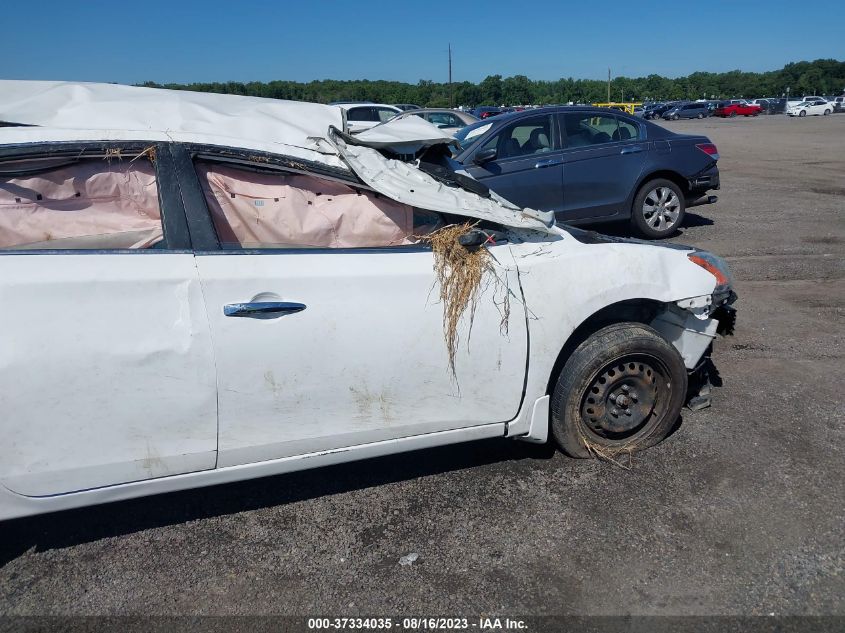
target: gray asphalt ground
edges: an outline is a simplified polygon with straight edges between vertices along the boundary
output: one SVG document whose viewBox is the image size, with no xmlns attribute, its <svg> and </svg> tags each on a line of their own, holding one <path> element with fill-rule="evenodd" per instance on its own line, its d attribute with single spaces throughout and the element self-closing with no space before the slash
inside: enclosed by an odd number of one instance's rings
<svg viewBox="0 0 845 633">
<path fill-rule="evenodd" d="M 666 442 L 635 457 L 629 470 L 601 462 L 571 460 L 544 447 L 494 440 L 0 524 L 0 614 L 481 614 L 845 614 L 845 509 L 843 413 L 843 311 L 845 307 L 845 114 L 797 120 L 782 116 L 666 123 L 674 130 L 705 133 L 719 146 L 722 183 L 719 204 L 691 209 L 687 226 L 675 240 L 726 255 L 737 277 L 739 320 L 736 337 L 720 341 L 714 356 L 723 381 L 710 410 L 684 414 L 680 428 Z M 399 558 L 413 552 L 420 556 L 410 566 L 399 565 Z"/>
</svg>

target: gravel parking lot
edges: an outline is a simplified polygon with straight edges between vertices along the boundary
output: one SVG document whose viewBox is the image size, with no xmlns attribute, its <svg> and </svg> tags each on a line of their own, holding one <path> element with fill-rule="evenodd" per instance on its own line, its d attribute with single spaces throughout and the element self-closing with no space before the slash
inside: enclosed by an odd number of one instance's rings
<svg viewBox="0 0 845 633">
<path fill-rule="evenodd" d="M 144 499 L 0 524 L 0 613 L 9 614 L 517 614 L 845 614 L 845 417 L 843 409 L 843 312 L 845 308 L 845 115 L 791 119 L 784 116 L 665 123 L 671 130 L 706 133 L 719 147 L 722 184 L 718 204 L 690 209 L 686 229 L 674 239 L 727 256 L 737 279 L 739 320 L 736 336 L 719 342 L 714 356 L 723 381 L 710 410 L 684 414 L 680 428 L 665 443 L 635 457 L 628 470 L 602 462 L 571 460 L 549 449 L 503 440 L 487 441 L 237 484 Z M 400 566 L 399 558 L 417 552 L 414 563 Z"/>
</svg>

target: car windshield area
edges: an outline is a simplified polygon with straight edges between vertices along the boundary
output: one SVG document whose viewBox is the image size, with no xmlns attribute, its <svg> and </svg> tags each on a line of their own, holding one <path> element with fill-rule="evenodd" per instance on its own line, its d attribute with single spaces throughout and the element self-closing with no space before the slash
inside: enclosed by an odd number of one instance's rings
<svg viewBox="0 0 845 633">
<path fill-rule="evenodd" d="M 493 122 L 484 121 L 480 121 L 463 128 L 454 135 L 464 150 L 468 149 L 477 143 L 481 138 L 494 124 Z"/>
</svg>

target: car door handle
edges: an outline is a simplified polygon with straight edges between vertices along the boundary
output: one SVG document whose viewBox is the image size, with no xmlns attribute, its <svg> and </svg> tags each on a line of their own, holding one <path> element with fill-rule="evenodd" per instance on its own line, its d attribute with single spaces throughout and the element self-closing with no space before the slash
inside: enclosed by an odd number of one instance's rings
<svg viewBox="0 0 845 633">
<path fill-rule="evenodd" d="M 562 164 L 563 161 L 562 158 L 552 158 L 540 160 L 535 164 L 535 168 L 543 168 Z"/>
<path fill-rule="evenodd" d="M 623 155 L 628 154 L 639 153 L 643 151 L 643 146 L 630 146 L 622 149 L 620 153 Z"/>
<path fill-rule="evenodd" d="M 302 311 L 306 309 L 306 305 L 300 303 L 286 302 L 255 302 L 251 303 L 236 303 L 224 305 L 223 311 L 225 316 L 230 317 L 274 318 Z"/>
</svg>

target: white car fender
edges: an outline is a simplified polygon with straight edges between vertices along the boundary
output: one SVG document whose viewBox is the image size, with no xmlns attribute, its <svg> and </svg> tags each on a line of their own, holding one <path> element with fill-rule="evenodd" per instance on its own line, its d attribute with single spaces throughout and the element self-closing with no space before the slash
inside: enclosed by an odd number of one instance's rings
<svg viewBox="0 0 845 633">
<path fill-rule="evenodd" d="M 563 229 L 559 229 L 560 240 L 515 243 L 511 247 L 519 274 L 529 332 L 529 364 L 524 398 L 519 414 L 508 426 L 508 435 L 523 435 L 532 430 L 532 440 L 539 441 L 533 432 L 540 427 L 532 422 L 535 412 L 542 413 L 540 399 L 544 398 L 556 362 L 567 341 L 579 326 L 603 308 L 629 300 L 652 300 L 683 313 L 684 309 L 675 305 L 678 301 L 711 295 L 717 283 L 714 276 L 688 259 L 690 251 L 643 243 L 582 243 Z M 688 368 L 700 360 L 699 346 L 691 346 L 683 336 L 685 321 L 669 321 L 658 324 L 658 330 L 678 348 Z M 707 323 L 702 322 L 706 337 L 714 327 Z M 690 319 L 698 321 L 690 311 Z"/>
</svg>

